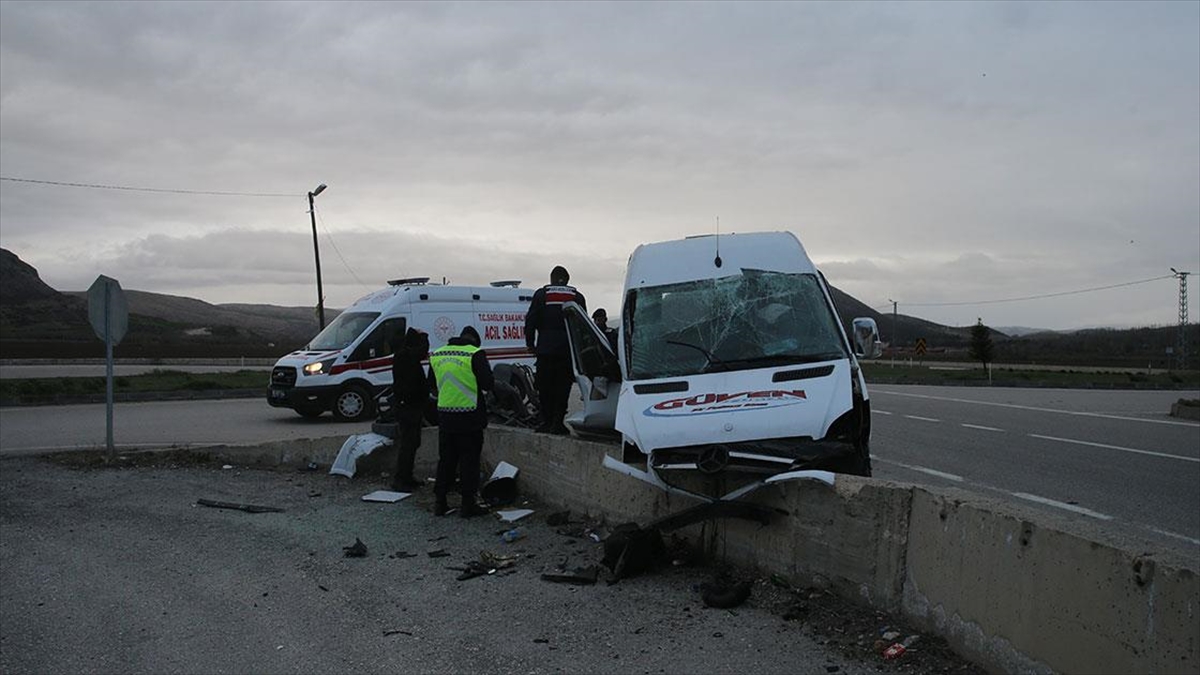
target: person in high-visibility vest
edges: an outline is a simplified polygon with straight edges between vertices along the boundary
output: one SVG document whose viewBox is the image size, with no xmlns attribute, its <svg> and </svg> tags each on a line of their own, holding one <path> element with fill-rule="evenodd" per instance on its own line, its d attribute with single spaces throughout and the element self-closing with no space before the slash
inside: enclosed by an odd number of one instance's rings
<svg viewBox="0 0 1200 675">
<path fill-rule="evenodd" d="M 457 472 L 461 497 L 460 515 L 465 518 L 487 513 L 476 501 L 484 430 L 487 425 L 487 411 L 483 392 L 493 389 L 494 381 L 490 365 L 482 348 L 479 334 L 472 326 L 465 326 L 460 335 L 430 354 L 430 380 L 437 394 L 439 437 L 439 457 L 436 473 L 434 514 L 440 516 L 448 512 L 447 494 Z"/>
</svg>

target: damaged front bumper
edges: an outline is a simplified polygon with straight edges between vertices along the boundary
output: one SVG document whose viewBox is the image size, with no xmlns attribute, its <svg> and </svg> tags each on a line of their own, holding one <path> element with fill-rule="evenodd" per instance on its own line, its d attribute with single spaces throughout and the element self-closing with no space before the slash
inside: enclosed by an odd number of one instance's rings
<svg viewBox="0 0 1200 675">
<path fill-rule="evenodd" d="M 795 437 L 752 441 L 737 443 L 721 443 L 658 449 L 650 452 L 650 466 L 657 472 L 694 471 L 711 476 L 726 472 L 765 475 L 775 474 L 794 468 L 825 468 L 825 464 L 834 465 L 847 457 L 853 457 L 859 451 L 854 443 L 836 440 L 815 441 L 806 437 Z"/>
</svg>

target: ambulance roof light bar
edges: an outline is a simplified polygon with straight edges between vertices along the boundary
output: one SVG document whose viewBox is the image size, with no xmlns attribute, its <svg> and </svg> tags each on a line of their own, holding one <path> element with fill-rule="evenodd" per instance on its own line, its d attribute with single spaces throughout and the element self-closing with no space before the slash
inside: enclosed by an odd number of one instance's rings
<svg viewBox="0 0 1200 675">
<path fill-rule="evenodd" d="M 387 282 L 389 286 L 400 286 L 423 285 L 427 284 L 430 278 L 428 277 L 413 277 L 409 278 L 405 278 L 390 280 Z"/>
</svg>

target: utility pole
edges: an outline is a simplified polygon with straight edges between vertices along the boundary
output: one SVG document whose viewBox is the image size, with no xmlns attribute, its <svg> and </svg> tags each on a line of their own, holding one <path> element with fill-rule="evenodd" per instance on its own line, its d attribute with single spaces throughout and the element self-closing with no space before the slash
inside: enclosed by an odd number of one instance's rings
<svg viewBox="0 0 1200 675">
<path fill-rule="evenodd" d="M 1187 364 L 1187 336 L 1188 314 L 1187 283 L 1187 278 L 1192 272 L 1178 271 L 1174 268 L 1170 268 L 1175 277 L 1179 279 L 1179 295 L 1178 328 L 1176 351 L 1177 368 L 1181 370 L 1185 369 Z"/>
<path fill-rule="evenodd" d="M 321 331 L 325 328 L 325 319 L 323 303 L 323 294 L 319 252 L 318 241 L 315 217 L 315 211 L 314 198 L 327 188 L 326 184 L 320 184 L 315 190 L 308 192 L 308 199 L 310 207 L 310 217 L 312 225 L 312 230 L 316 268 L 316 274 L 318 297 L 318 302 L 317 307 L 320 326 Z"/>
</svg>

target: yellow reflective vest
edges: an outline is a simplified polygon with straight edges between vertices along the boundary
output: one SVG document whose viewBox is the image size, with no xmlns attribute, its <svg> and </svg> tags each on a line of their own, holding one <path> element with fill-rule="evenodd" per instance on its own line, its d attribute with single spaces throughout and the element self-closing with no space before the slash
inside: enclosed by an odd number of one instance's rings
<svg viewBox="0 0 1200 675">
<path fill-rule="evenodd" d="M 445 345 L 430 354 L 430 364 L 434 374 L 438 393 L 437 406 L 439 411 L 450 412 L 471 412 L 477 410 L 479 388 L 472 366 L 473 355 L 481 349 L 471 345 Z"/>
</svg>

